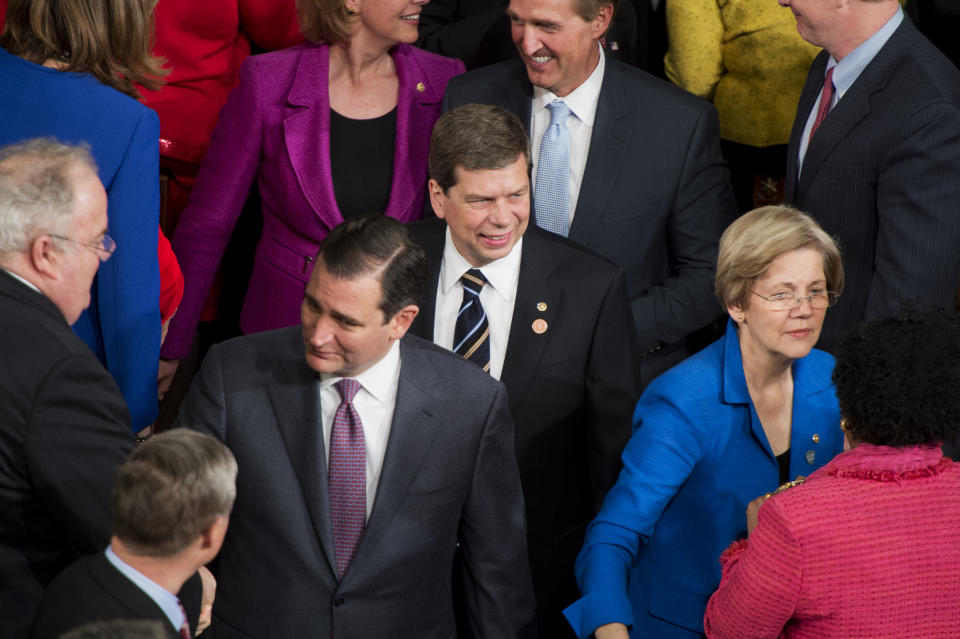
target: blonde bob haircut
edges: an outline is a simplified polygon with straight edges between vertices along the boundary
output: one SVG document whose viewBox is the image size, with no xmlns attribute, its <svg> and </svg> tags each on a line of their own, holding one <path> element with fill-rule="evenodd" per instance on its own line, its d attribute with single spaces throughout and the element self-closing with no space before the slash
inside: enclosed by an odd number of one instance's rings
<svg viewBox="0 0 960 639">
<path fill-rule="evenodd" d="M 356 15 L 347 10 L 345 0 L 296 0 L 296 7 L 302 35 L 308 40 L 314 43 L 325 43 L 334 44 L 343 43 L 349 40 L 355 30 Z"/>
<path fill-rule="evenodd" d="M 749 305 L 751 291 L 756 281 L 766 273 L 773 261 L 782 255 L 793 250 L 811 248 L 821 253 L 827 289 L 840 293 L 844 285 L 844 273 L 839 249 L 833 239 L 808 215 L 788 206 L 776 205 L 762 207 L 744 214 L 729 226 L 720 239 L 718 259 L 715 280 L 715 293 L 725 310 L 732 306 L 744 309 Z"/>
<path fill-rule="evenodd" d="M 162 78 L 168 71 L 161 68 L 164 61 L 152 55 L 153 27 L 153 10 L 156 0 L 10 0 L 6 17 L 6 29 L 0 37 L 0 45 L 9 53 L 40 65 L 50 60 L 61 64 L 59 70 L 92 74 L 98 81 L 138 100 L 137 84 L 156 91 L 163 84 Z"/>
</svg>

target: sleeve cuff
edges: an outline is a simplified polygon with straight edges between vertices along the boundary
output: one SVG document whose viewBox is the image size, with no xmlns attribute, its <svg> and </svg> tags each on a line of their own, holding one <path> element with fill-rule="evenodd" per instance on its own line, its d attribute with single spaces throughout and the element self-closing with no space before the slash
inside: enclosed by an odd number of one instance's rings
<svg viewBox="0 0 960 639">
<path fill-rule="evenodd" d="M 628 628 L 633 626 L 633 613 L 631 604 L 625 592 L 604 591 L 590 593 L 582 597 L 564 610 L 563 614 L 577 635 L 582 639 L 587 639 L 601 625 L 618 622 L 625 624 Z"/>
</svg>

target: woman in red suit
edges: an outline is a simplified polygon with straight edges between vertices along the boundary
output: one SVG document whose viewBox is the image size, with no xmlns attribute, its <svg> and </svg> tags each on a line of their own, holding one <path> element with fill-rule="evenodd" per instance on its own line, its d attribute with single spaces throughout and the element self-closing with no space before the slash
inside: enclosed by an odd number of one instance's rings
<svg viewBox="0 0 960 639">
<path fill-rule="evenodd" d="M 911 637 L 930 639 L 958 637 L 960 613 L 960 465 L 942 455 L 941 442 L 955 439 L 960 427 L 960 314 L 951 310 L 918 312 L 910 311 L 866 325 L 851 333 L 842 345 L 833 374 L 848 444 L 853 447 L 810 475 L 803 484 L 769 498 L 760 497 L 747 508 L 748 540 L 735 542 L 721 557 L 722 581 L 707 606 L 704 624 L 708 638 L 868 639 Z"/>
<path fill-rule="evenodd" d="M 428 173 L 426 163 L 430 132 L 439 114 L 446 81 L 464 69 L 462 63 L 413 48 L 422 0 L 304 0 L 298 3 L 301 28 L 310 43 L 248 59 L 241 68 L 239 84 L 223 109 L 188 205 L 175 232 L 173 245 L 186 279 L 185 299 L 171 326 L 161 355 L 175 361 L 188 353 L 205 297 L 248 192 L 256 179 L 262 201 L 263 227 L 240 320 L 241 330 L 246 333 L 299 324 L 299 308 L 319 242 L 344 219 L 377 211 L 405 222 L 421 217 Z"/>
</svg>

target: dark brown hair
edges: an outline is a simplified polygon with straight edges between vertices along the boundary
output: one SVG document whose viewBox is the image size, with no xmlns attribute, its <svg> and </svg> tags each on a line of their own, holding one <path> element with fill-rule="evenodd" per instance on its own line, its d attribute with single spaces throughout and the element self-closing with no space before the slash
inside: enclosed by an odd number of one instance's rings
<svg viewBox="0 0 960 639">
<path fill-rule="evenodd" d="M 155 91 L 162 85 L 162 76 L 169 72 L 161 68 L 163 60 L 152 56 L 153 25 L 152 12 L 157 0 L 10 0 L 7 12 L 5 30 L 0 37 L 0 46 L 10 53 L 37 64 L 52 60 L 62 64 L 61 70 L 91 74 L 104 84 L 136 99 L 140 97 L 136 84 Z"/>
<path fill-rule="evenodd" d="M 522 155 L 526 161 L 528 176 L 530 171 L 530 158 L 529 141 L 522 123 L 516 116 L 502 108 L 490 105 L 466 104 L 453 109 L 441 116 L 435 124 L 431 136 L 428 164 L 430 178 L 436 181 L 446 194 L 457 182 L 456 169 L 461 168 L 472 171 L 501 169 L 511 165 Z"/>
</svg>

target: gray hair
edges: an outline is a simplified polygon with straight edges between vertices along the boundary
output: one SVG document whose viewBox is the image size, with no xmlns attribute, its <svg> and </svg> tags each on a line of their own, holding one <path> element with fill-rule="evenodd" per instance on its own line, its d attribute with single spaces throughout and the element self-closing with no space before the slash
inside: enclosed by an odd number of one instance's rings
<svg viewBox="0 0 960 639">
<path fill-rule="evenodd" d="M 39 234 L 67 235 L 73 222 L 76 196 L 73 171 L 77 166 L 85 166 L 97 174 L 97 168 L 88 146 L 84 143 L 75 146 L 63 144 L 52 138 L 38 138 L 0 148 L 0 254 L 16 253 L 28 250 L 31 241 Z"/>
<path fill-rule="evenodd" d="M 112 496 L 113 533 L 136 554 L 157 557 L 169 557 L 183 550 L 213 524 L 217 517 L 229 515 L 236 496 L 237 464 L 233 455 L 223 443 L 208 435 L 184 428 L 177 428 L 155 436 L 136 449 L 118 470 Z"/>
</svg>

